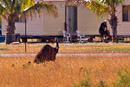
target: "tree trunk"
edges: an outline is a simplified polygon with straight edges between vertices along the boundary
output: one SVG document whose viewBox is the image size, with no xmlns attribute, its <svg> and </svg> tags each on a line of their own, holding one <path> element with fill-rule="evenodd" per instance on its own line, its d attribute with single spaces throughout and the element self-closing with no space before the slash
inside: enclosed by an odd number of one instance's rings
<svg viewBox="0 0 130 87">
<path fill-rule="evenodd" d="M 15 22 L 12 16 L 12 19 L 10 16 L 8 19 L 8 23 L 6 37 L 6 44 L 9 44 L 15 41 Z"/>
<path fill-rule="evenodd" d="M 117 33 L 117 18 L 114 14 L 112 17 L 111 15 L 111 19 L 109 21 L 110 24 L 112 29 L 113 38 L 113 42 L 117 42 L 116 43 L 118 42 Z"/>
<path fill-rule="evenodd" d="M 6 33 L 6 44 L 9 44 L 15 41 L 15 35 L 10 33 Z"/>
</svg>

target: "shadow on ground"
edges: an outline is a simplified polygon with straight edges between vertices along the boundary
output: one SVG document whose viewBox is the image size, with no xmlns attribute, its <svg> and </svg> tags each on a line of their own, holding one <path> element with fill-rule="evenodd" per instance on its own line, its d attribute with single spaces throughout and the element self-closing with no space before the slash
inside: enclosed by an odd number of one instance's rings
<svg viewBox="0 0 130 87">
<path fill-rule="evenodd" d="M 10 50 L 9 49 L 5 48 L 0 48 L 0 51 Z"/>
</svg>

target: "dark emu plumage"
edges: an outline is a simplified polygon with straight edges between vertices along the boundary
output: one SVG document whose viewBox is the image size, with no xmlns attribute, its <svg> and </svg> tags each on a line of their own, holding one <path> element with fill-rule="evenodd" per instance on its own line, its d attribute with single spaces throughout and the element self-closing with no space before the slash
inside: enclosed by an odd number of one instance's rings
<svg viewBox="0 0 130 87">
<path fill-rule="evenodd" d="M 55 48 L 50 46 L 51 45 L 45 45 L 41 50 L 36 56 L 34 60 L 34 63 L 40 64 L 38 63 L 44 63 L 44 65 L 46 61 L 55 61 L 56 57 L 57 52 L 58 54 L 59 46 L 58 40 L 56 37 L 55 41 L 56 39 L 56 47 Z"/>
</svg>

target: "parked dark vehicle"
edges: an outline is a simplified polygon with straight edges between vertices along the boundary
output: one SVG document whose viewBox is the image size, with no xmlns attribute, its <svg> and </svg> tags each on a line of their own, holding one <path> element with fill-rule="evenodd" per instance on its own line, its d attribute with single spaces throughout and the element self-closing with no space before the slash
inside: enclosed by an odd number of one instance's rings
<svg viewBox="0 0 130 87">
<path fill-rule="evenodd" d="M 5 40 L 5 36 L 3 36 L 1 35 L 2 31 L 2 28 L 0 26 L 0 42 L 4 42 Z"/>
</svg>

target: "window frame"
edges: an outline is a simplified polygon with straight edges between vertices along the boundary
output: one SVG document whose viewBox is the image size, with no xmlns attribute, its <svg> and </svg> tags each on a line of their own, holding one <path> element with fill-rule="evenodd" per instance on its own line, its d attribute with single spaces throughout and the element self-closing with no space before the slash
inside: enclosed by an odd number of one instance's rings
<svg viewBox="0 0 130 87">
<path fill-rule="evenodd" d="M 129 18 L 130 20 L 130 18 L 128 6 L 130 5 L 123 5 L 122 8 L 122 22 L 130 22 Z M 126 7 L 126 11 L 124 10 Z"/>
</svg>

